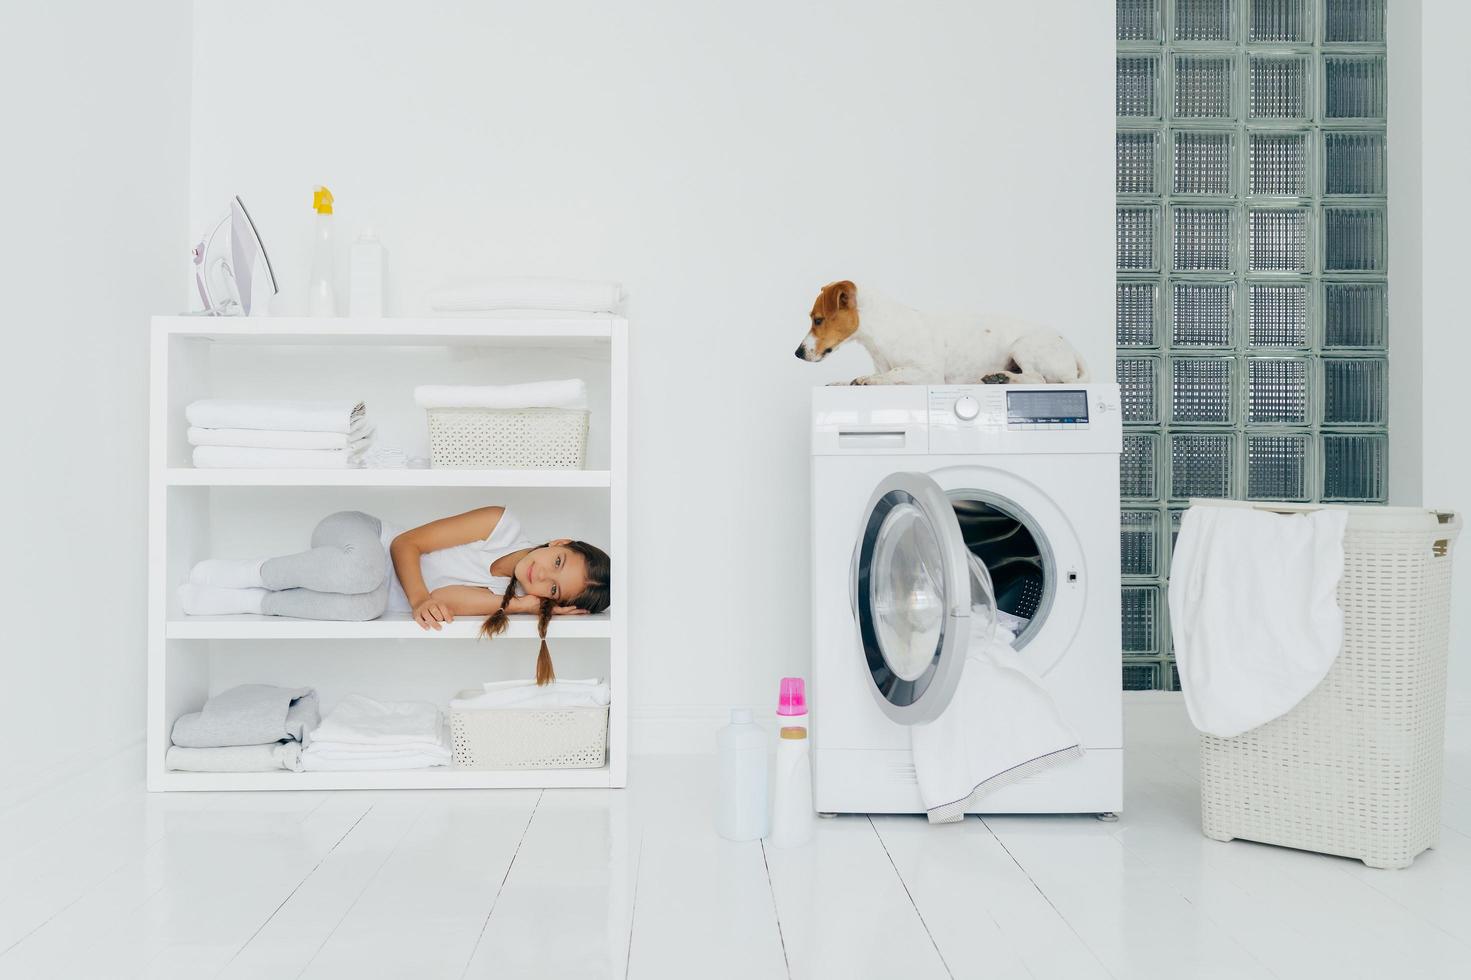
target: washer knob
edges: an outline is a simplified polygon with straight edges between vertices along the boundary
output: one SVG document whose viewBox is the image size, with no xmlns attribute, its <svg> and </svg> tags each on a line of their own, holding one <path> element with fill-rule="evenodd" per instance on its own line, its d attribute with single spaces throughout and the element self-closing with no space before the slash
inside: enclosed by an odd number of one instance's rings
<svg viewBox="0 0 1471 980">
<path fill-rule="evenodd" d="M 961 421 L 972 421 L 979 415 L 979 404 L 972 396 L 962 396 L 955 401 L 953 408 L 954 413 Z"/>
</svg>

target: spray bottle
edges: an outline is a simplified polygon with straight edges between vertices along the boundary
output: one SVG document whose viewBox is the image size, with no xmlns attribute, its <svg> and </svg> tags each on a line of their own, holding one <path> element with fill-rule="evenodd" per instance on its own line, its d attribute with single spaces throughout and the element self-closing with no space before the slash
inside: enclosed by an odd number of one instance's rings
<svg viewBox="0 0 1471 980">
<path fill-rule="evenodd" d="M 813 806 L 810 746 L 806 721 L 807 715 L 804 679 L 789 676 L 781 680 L 778 715 L 782 724 L 776 756 L 774 796 L 770 841 L 775 847 L 792 847 L 807 843 L 814 834 L 815 816 Z"/>
<path fill-rule="evenodd" d="M 308 287 L 308 314 L 313 317 L 334 317 L 338 315 L 334 284 L 333 196 L 326 186 L 316 186 L 313 196 L 313 207 L 316 213 L 311 269 Z"/>
</svg>

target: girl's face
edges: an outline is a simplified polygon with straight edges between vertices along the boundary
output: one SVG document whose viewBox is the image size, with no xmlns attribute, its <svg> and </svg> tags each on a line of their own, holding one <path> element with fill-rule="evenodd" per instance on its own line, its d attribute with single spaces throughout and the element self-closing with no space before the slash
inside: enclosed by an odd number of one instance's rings
<svg viewBox="0 0 1471 980">
<path fill-rule="evenodd" d="M 514 574 L 516 579 L 527 594 L 565 604 L 576 598 L 586 588 L 587 572 L 585 559 L 579 554 L 566 547 L 570 539 L 560 539 L 530 552 L 517 563 Z"/>
</svg>

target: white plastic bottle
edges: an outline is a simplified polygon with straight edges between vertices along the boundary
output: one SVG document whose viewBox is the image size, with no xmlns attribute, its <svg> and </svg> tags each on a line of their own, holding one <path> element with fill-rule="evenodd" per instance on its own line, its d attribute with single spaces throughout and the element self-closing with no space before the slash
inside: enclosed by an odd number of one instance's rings
<svg viewBox="0 0 1471 980">
<path fill-rule="evenodd" d="M 806 719 L 807 713 L 804 681 L 800 678 L 783 678 L 778 713 L 783 723 L 776 755 L 770 842 L 773 846 L 782 848 L 799 846 L 811 840 L 815 829 L 815 813 L 813 807 L 811 759 Z"/>
<path fill-rule="evenodd" d="M 765 733 L 754 723 L 749 709 L 732 709 L 730 723 L 717 732 L 718 783 L 715 819 L 717 832 L 726 839 L 737 841 L 755 840 L 766 835 L 768 816 L 768 782 L 767 739 Z"/>
<path fill-rule="evenodd" d="M 311 269 L 308 285 L 308 315 L 315 317 L 333 317 L 338 316 L 334 285 L 333 196 L 326 186 L 317 186 L 313 195 L 313 207 L 316 213 Z"/>
<path fill-rule="evenodd" d="M 385 256 L 383 247 L 372 228 L 367 228 L 360 233 L 351 250 L 349 300 L 349 315 L 356 317 L 383 317 Z"/>
</svg>

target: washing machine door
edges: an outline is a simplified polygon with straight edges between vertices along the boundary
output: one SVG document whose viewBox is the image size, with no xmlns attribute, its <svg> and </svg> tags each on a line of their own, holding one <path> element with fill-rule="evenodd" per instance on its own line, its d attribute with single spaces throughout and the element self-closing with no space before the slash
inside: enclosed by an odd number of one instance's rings
<svg viewBox="0 0 1471 980">
<path fill-rule="evenodd" d="M 968 554 L 951 501 L 933 478 L 917 473 L 896 473 L 881 482 L 866 505 L 852 568 L 851 597 L 871 692 L 886 716 L 901 724 L 922 724 L 936 719 L 952 699 L 959 682 L 968 647 L 971 606 Z"/>
</svg>

